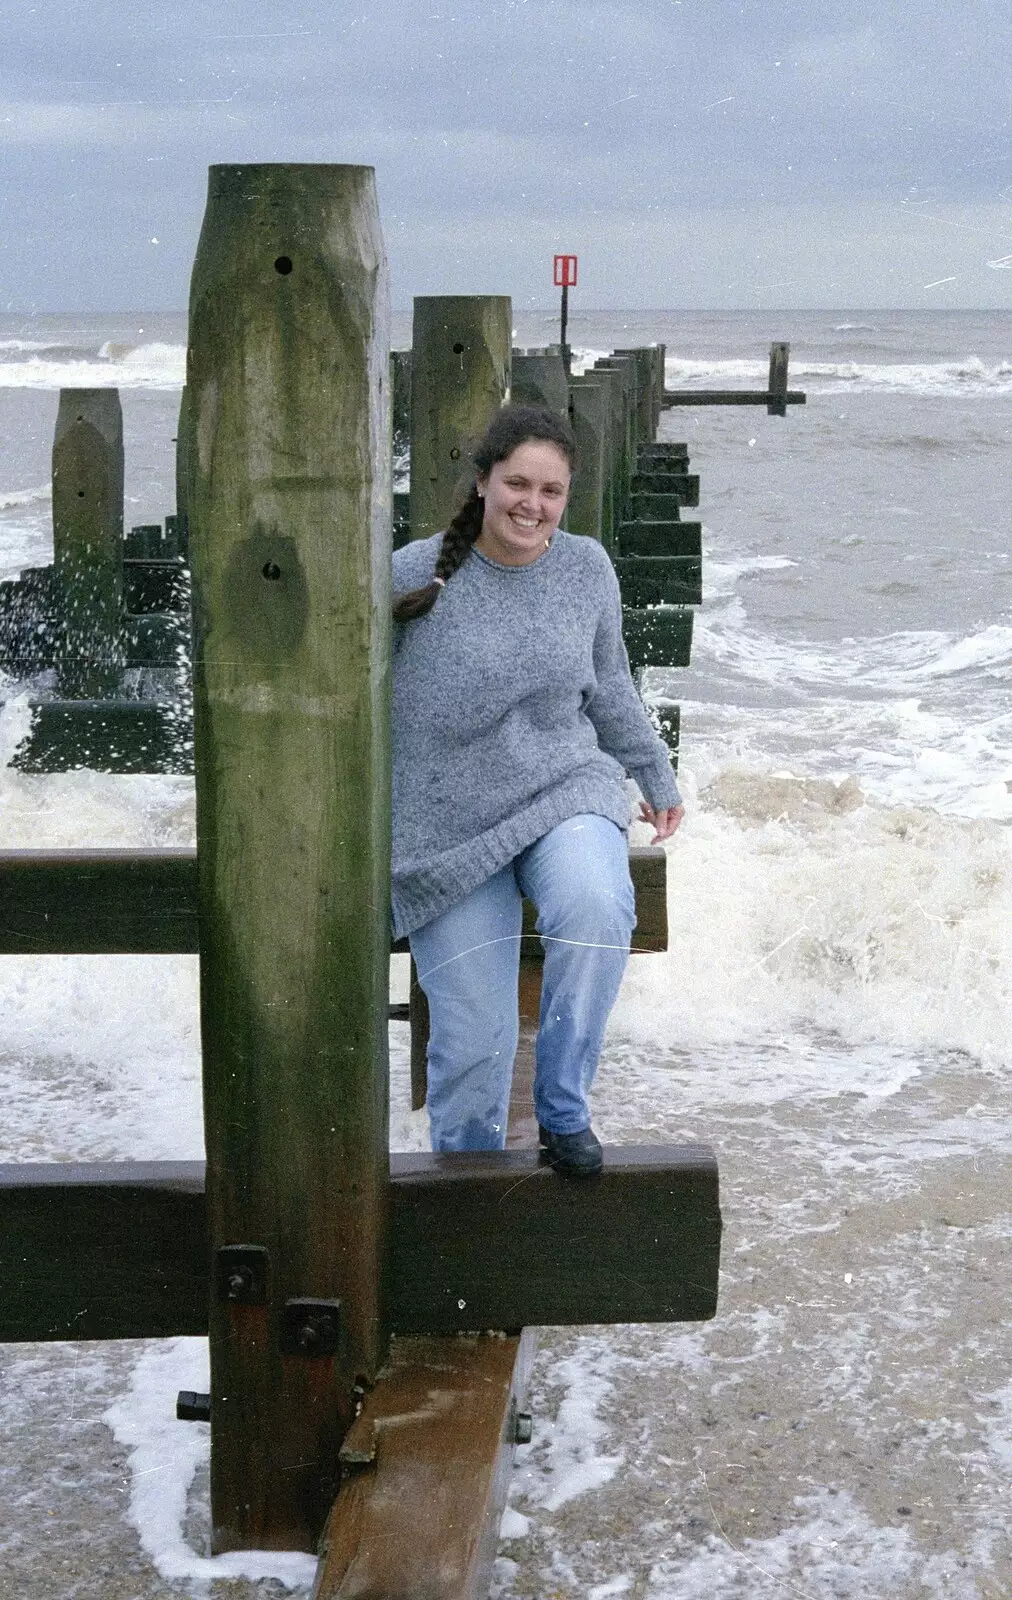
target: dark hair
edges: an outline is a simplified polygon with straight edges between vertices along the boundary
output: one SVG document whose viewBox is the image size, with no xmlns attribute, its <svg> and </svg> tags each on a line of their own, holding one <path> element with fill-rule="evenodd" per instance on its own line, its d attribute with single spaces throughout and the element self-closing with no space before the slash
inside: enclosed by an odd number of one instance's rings
<svg viewBox="0 0 1012 1600">
<path fill-rule="evenodd" d="M 486 477 L 496 463 L 504 461 L 521 445 L 532 440 L 552 443 L 563 453 L 572 472 L 576 458 L 575 438 L 567 420 L 547 408 L 512 405 L 505 405 L 495 414 L 481 440 L 471 453 L 475 472 L 468 486 L 458 496 L 454 513 L 444 533 L 435 568 L 434 578 L 448 581 L 468 557 L 482 530 L 484 505 L 477 488 L 477 476 Z M 394 621 L 404 622 L 419 618 L 432 610 L 443 584 L 434 581 L 423 587 L 395 597 L 393 611 Z"/>
</svg>

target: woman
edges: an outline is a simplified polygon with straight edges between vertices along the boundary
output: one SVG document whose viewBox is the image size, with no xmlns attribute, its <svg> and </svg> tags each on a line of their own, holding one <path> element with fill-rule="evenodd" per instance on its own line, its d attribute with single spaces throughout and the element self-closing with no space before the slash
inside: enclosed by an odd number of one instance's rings
<svg viewBox="0 0 1012 1600">
<path fill-rule="evenodd" d="M 535 903 L 545 958 L 533 1093 L 541 1143 L 556 1170 L 579 1177 L 601 1170 L 601 1147 L 589 1124 L 588 1093 L 628 955 L 635 917 L 626 835 L 631 815 L 624 780 L 628 771 L 642 790 L 641 817 L 655 825 L 655 842 L 671 836 L 684 814 L 666 750 L 639 702 L 622 640 L 620 591 L 612 564 L 599 542 L 559 531 L 576 455 L 569 426 L 548 410 L 506 406 L 496 415 L 474 454 L 475 479 L 445 532 L 394 553 L 393 854 L 392 897 L 395 935 L 408 937 L 421 985 L 429 1001 L 428 1098 L 434 1151 L 503 1148 L 518 1028 L 517 993 L 523 895 Z"/>
</svg>

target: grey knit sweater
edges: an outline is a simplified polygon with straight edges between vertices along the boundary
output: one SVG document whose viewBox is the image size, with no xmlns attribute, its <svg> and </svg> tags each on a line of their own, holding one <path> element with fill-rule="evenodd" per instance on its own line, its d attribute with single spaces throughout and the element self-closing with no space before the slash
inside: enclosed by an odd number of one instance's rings
<svg viewBox="0 0 1012 1600">
<path fill-rule="evenodd" d="M 681 803 L 666 749 L 650 722 L 633 683 L 621 631 L 621 600 L 615 571 L 602 545 L 590 538 L 556 531 L 547 552 L 529 565 L 509 568 L 473 551 L 445 586 L 430 614 L 393 629 L 393 830 L 392 907 L 395 937 L 402 937 L 453 906 L 555 826 L 578 813 L 599 813 L 626 830 L 631 818 L 624 774 L 629 773 L 655 809 Z M 432 581 L 441 533 L 394 552 L 393 589 L 396 595 Z"/>
</svg>

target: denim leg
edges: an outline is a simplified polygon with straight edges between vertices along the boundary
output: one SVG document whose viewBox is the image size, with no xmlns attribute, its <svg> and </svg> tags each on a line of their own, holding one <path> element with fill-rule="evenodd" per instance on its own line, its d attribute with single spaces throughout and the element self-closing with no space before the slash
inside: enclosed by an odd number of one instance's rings
<svg viewBox="0 0 1012 1600">
<path fill-rule="evenodd" d="M 629 873 L 627 835 L 609 819 L 588 813 L 566 820 L 522 853 L 513 864 L 519 886 L 538 909 L 538 929 L 546 949 L 536 1053 L 535 1108 L 539 1124 L 553 1133 L 576 1133 L 590 1125 L 588 1094 L 595 1074 L 607 1020 L 620 988 L 635 924 L 635 897 Z"/>
<path fill-rule="evenodd" d="M 518 1037 L 518 968 L 521 925 L 521 897 L 511 863 L 466 898 L 408 936 L 420 984 L 429 1001 L 428 1100 L 433 1151 L 501 1149 L 505 1146 L 510 1088 Z"/>
</svg>

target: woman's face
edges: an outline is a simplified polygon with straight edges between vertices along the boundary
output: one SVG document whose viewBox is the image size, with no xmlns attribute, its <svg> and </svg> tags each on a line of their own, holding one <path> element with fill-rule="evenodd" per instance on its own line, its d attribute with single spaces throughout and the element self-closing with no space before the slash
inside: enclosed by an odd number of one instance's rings
<svg viewBox="0 0 1012 1600">
<path fill-rule="evenodd" d="M 504 461 L 494 464 L 487 476 L 478 478 L 478 490 L 485 500 L 482 532 L 475 547 L 492 559 L 507 565 L 525 565 L 537 559 L 543 552 L 564 511 L 570 486 L 571 472 L 566 456 L 558 446 L 548 441 L 528 440 L 516 447 Z"/>
</svg>

